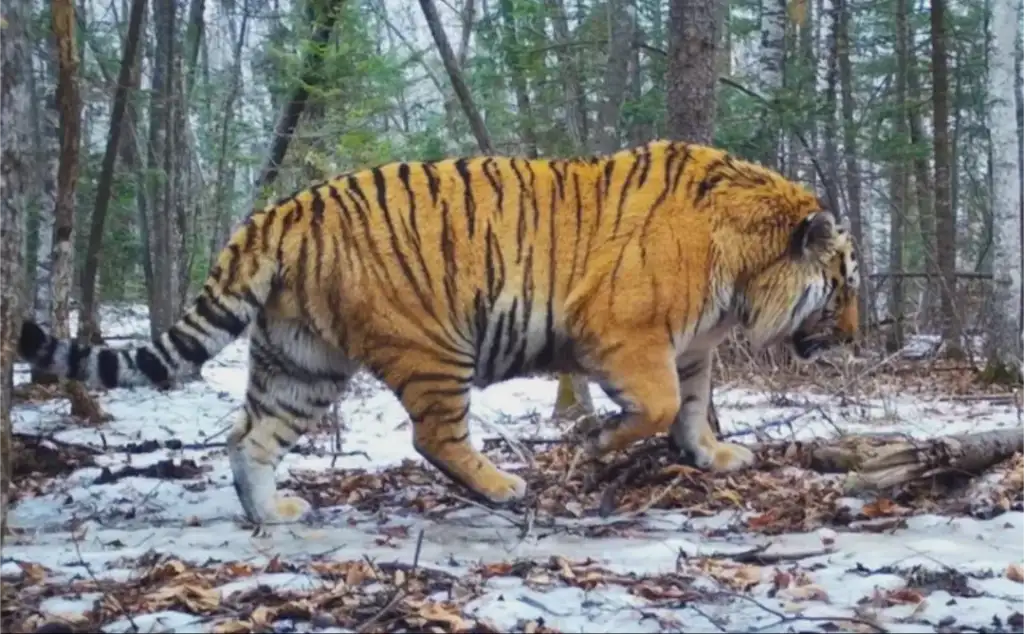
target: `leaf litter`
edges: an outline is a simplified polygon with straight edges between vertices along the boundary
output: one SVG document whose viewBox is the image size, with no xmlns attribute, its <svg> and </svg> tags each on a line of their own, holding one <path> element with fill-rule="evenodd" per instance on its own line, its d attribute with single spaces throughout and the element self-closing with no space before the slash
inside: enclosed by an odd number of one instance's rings
<svg viewBox="0 0 1024 634">
<path fill-rule="evenodd" d="M 550 543 L 558 555 L 510 556 L 455 546 L 450 555 L 467 561 L 457 567 L 384 560 L 390 549 L 405 548 L 417 523 L 446 531 L 458 526 L 466 507 L 481 506 L 420 460 L 380 459 L 378 450 L 360 442 L 360 435 L 394 415 L 378 413 L 366 422 L 344 415 L 346 446 L 368 449 L 375 467 L 361 469 L 353 459 L 327 468 L 323 459 L 296 460 L 279 474 L 281 486 L 297 492 L 320 509 L 339 508 L 351 523 L 369 520 L 376 534 L 361 554 L 357 543 L 331 555 L 298 557 L 269 549 L 266 557 L 224 556 L 233 546 L 205 551 L 174 542 L 194 531 L 214 531 L 208 512 L 180 513 L 185 527 L 150 538 L 137 527 L 113 532 L 119 536 L 77 557 L 26 556 L 34 539 L 47 543 L 29 524 L 15 522 L 16 540 L 5 544 L 0 625 L 4 631 L 31 631 L 44 623 L 64 620 L 75 630 L 152 628 L 155 615 L 182 615 L 177 631 L 509 631 L 538 633 L 614 627 L 655 630 L 760 628 L 765 631 L 880 631 L 884 629 L 910 631 L 1016 631 L 1021 626 L 1021 548 L 1011 548 L 1009 559 L 983 561 L 965 572 L 927 561 L 927 555 L 901 564 L 885 544 L 909 538 L 956 544 L 957 534 L 935 522 L 968 517 L 974 509 L 949 504 L 939 483 L 907 487 L 861 502 L 844 497 L 840 478 L 811 471 L 796 442 L 762 445 L 756 468 L 733 474 L 708 474 L 679 463 L 663 443 L 651 442 L 597 462 L 580 461 L 572 442 L 528 442 L 539 449 L 525 460 L 501 438 L 484 442 L 487 454 L 530 481 L 531 498 L 507 509 L 485 509 L 523 524 L 534 543 Z M 144 472 L 93 463 L 89 451 L 70 456 L 75 474 L 88 473 L 89 483 L 106 473 L 127 490 L 146 479 L 188 486 L 213 483 L 223 471 L 221 449 L 212 449 Z M 762 543 L 751 548 L 700 556 L 681 546 L 654 566 L 615 548 L 649 548 L 650 517 L 685 519 L 675 544 L 701 539 L 742 548 L 755 535 Z M 1019 505 L 1024 484 L 1024 461 L 1020 455 L 986 474 L 986 491 L 998 513 L 1011 512 L 1005 525 L 1019 534 Z M 53 497 L 55 476 L 45 469 L 21 475 L 18 502 Z M 160 465 L 173 440 L 155 440 L 153 422 L 125 436 L 150 451 L 144 463 Z M 213 404 L 203 417 L 229 409 L 225 388 L 198 385 L 187 388 Z M 986 393 L 953 370 L 944 373 L 956 398 Z M 808 534 L 812 548 L 780 556 L 770 544 Z M 897 368 L 909 392 L 925 391 L 930 380 L 925 373 Z M 511 400 L 548 388 L 520 382 L 494 411 L 508 410 Z M 578 544 L 608 544 L 605 554 L 589 557 L 576 554 Z M 138 544 L 157 541 L 146 554 L 125 545 L 131 530 L 139 531 Z M 31 408 L 53 395 L 28 392 L 20 407 Z M 80 519 L 52 539 L 78 540 Z M 770 408 L 792 407 L 804 397 L 773 398 Z M 105 394 L 105 405 L 129 397 L 126 391 Z M 375 412 L 391 405 L 366 392 Z M 141 507 L 134 525 L 142 526 L 153 513 Z M 745 412 L 725 404 L 725 422 Z M 505 612 L 487 609 L 503 601 L 518 608 Z M 629 608 L 635 616 L 619 618 L 607 611 Z M 46 441 L 58 456 L 71 448 Z M 87 518 L 88 530 L 106 530 Z M 540 416 L 534 427 L 553 427 Z M 294 540 L 285 529 L 280 546 Z M 971 610 L 989 615 L 979 622 Z M 195 412 L 182 419 L 194 426 Z"/>
</svg>

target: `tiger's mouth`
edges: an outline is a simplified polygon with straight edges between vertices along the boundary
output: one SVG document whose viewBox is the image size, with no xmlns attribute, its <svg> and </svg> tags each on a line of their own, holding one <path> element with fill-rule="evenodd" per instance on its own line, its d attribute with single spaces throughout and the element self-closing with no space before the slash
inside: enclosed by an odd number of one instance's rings
<svg viewBox="0 0 1024 634">
<path fill-rule="evenodd" d="M 813 329 L 798 328 L 789 339 L 790 346 L 799 361 L 813 361 L 827 350 L 849 342 L 852 338 L 834 326 L 824 326 L 820 324 Z"/>
</svg>

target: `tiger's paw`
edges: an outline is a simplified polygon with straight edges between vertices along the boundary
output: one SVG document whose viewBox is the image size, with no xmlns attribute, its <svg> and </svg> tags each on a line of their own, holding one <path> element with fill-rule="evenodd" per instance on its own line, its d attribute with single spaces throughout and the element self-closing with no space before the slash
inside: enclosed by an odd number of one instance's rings
<svg viewBox="0 0 1024 634">
<path fill-rule="evenodd" d="M 755 462 L 755 454 L 748 448 L 742 445 L 724 442 L 721 442 L 716 445 L 711 452 L 711 461 L 707 468 L 711 471 L 716 472 L 729 472 L 738 470 L 751 465 Z"/>
<path fill-rule="evenodd" d="M 608 417 L 594 425 L 586 434 L 584 444 L 584 450 L 588 457 L 596 458 L 622 448 L 630 443 L 629 439 L 623 439 L 621 432 L 624 416 L 617 414 Z"/>
<path fill-rule="evenodd" d="M 525 497 L 527 490 L 527 484 L 525 480 L 518 476 L 494 469 L 494 473 L 476 483 L 475 486 L 487 499 L 496 504 L 504 504 L 519 500 Z"/>
<path fill-rule="evenodd" d="M 309 513 L 312 509 L 312 505 L 304 499 L 294 496 L 280 496 L 275 500 L 274 513 L 274 520 L 277 522 L 286 523 L 299 521 Z"/>
</svg>

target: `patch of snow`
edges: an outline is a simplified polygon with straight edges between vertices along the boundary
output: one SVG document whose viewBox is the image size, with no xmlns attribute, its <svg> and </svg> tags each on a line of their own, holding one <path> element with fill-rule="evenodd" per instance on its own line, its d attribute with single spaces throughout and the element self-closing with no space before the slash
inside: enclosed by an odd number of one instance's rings
<svg viewBox="0 0 1024 634">
<path fill-rule="evenodd" d="M 204 471 L 200 478 L 173 481 L 131 476 L 109 484 L 95 484 L 100 468 L 84 468 L 49 484 L 42 494 L 21 499 L 10 510 L 8 522 L 18 532 L 6 540 L 0 574 L 7 580 L 24 574 L 17 562 L 35 562 L 50 569 L 49 582 L 92 576 L 128 582 L 142 574 L 126 562 L 156 553 L 197 564 L 209 561 L 242 561 L 261 567 L 275 557 L 290 562 L 367 559 L 409 563 L 415 558 L 417 531 L 425 534 L 419 564 L 465 577 L 476 564 L 557 556 L 573 560 L 591 559 L 616 574 L 654 575 L 675 572 L 680 551 L 687 557 L 740 552 L 765 543 L 763 535 L 719 533 L 713 529 L 734 524 L 734 513 L 697 519 L 671 510 L 644 513 L 628 537 L 584 537 L 567 534 L 518 536 L 518 530 L 487 511 L 471 508 L 435 521 L 416 516 L 379 518 L 344 507 L 320 509 L 322 525 L 282 526 L 259 538 L 237 521 L 240 512 L 222 443 L 245 393 L 247 345 L 243 341 L 230 346 L 202 370 L 204 379 L 168 393 L 145 389 L 100 392 L 99 403 L 115 419 L 97 428 L 79 426 L 69 419 L 66 401 L 16 405 L 13 414 L 14 431 L 47 435 L 59 441 L 101 448 L 155 440 L 181 442 L 191 447 L 133 454 L 108 452 L 96 458 L 101 468 L 144 467 L 169 458 L 193 460 Z M 956 572 L 966 578 L 970 593 L 934 589 L 923 606 L 896 605 L 875 610 L 875 617 L 891 631 L 934 631 L 952 618 L 959 626 L 977 629 L 1024 610 L 1021 585 L 1002 576 L 1007 564 L 1024 562 L 1024 513 L 1010 511 L 990 520 L 923 515 L 907 518 L 906 527 L 878 534 L 835 529 L 833 552 L 765 568 L 761 581 L 744 593 L 728 592 L 709 576 L 699 583 L 720 593 L 718 598 L 672 605 L 643 598 L 618 585 L 601 585 L 589 591 L 557 584 L 542 591 L 513 576 L 486 579 L 484 593 L 466 604 L 464 612 L 508 631 L 522 619 L 538 619 L 561 631 L 638 632 L 740 630 L 785 631 L 822 625 L 796 618 L 849 618 L 861 613 L 860 603 L 877 592 L 903 588 L 910 571 Z M 725 386 L 714 394 L 724 431 L 739 433 L 735 442 L 753 442 L 753 428 L 802 412 L 791 424 L 764 431 L 769 437 L 808 439 L 847 433 L 901 433 L 917 438 L 1022 425 L 1015 407 L 987 402 L 941 402 L 898 393 L 846 402 L 807 390 L 790 392 L 783 400 L 753 390 Z M 288 454 L 277 472 L 281 482 L 290 469 L 382 469 L 408 459 L 421 460 L 412 447 L 408 417 L 394 395 L 373 379 L 362 376 L 337 409 L 344 427 L 342 451 L 366 454 L 331 457 L 331 433 L 326 429 L 301 441 L 325 455 Z M 547 420 L 557 392 L 555 380 L 524 377 L 472 392 L 471 437 L 478 448 L 499 429 L 511 437 L 556 437 L 564 431 Z M 262 584 L 303 592 L 324 582 L 308 574 L 263 573 L 219 586 L 223 598 Z M 796 602 L 772 591 L 773 569 L 798 569 L 825 592 L 825 599 Z M 209 628 L 209 620 L 174 610 L 133 617 L 141 631 L 197 631 Z M 145 311 L 121 311 L 103 318 L 105 332 L 145 336 Z M 791 533 L 771 537 L 772 551 L 807 551 L 822 547 L 819 534 Z M 88 611 L 97 596 L 47 598 L 45 613 L 64 614 Z M 407 526 L 410 537 L 379 540 L 383 527 Z M 124 618 L 107 623 L 104 632 L 126 632 L 133 625 Z M 594 385 L 595 406 L 612 411 L 616 406 Z M 613 518 L 583 518 L 578 525 L 614 522 Z"/>
</svg>

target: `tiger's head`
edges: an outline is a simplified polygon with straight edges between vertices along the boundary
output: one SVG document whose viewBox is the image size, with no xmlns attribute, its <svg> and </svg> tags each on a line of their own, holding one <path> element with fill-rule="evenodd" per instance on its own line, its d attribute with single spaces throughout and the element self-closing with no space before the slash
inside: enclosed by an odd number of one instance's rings
<svg viewBox="0 0 1024 634">
<path fill-rule="evenodd" d="M 790 234 L 786 251 L 758 275 L 749 280 L 743 295 L 745 305 L 741 319 L 749 338 L 757 348 L 785 340 L 799 361 L 808 362 L 817 358 L 822 352 L 835 346 L 851 342 L 857 334 L 859 317 L 858 304 L 860 277 L 856 251 L 847 219 L 837 222 L 831 212 L 818 210 L 810 213 L 800 220 Z"/>
</svg>

